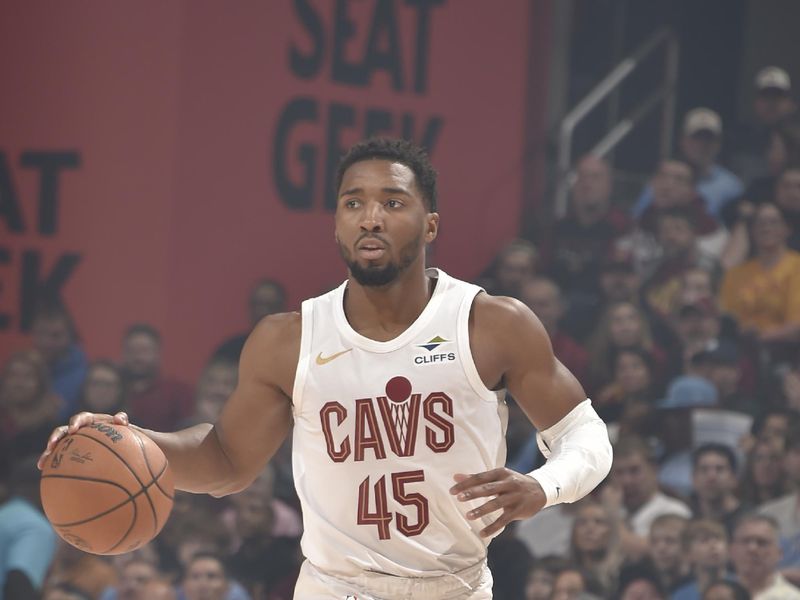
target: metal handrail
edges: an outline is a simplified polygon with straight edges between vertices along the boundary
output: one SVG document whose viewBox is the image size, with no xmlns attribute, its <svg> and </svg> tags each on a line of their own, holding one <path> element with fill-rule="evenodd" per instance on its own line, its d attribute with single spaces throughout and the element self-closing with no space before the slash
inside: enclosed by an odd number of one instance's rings
<svg viewBox="0 0 800 600">
<path fill-rule="evenodd" d="M 675 89 L 677 81 L 679 51 L 677 39 L 670 29 L 662 28 L 656 32 L 633 53 L 621 62 L 588 93 L 562 120 L 559 131 L 558 158 L 558 180 L 554 205 L 556 217 L 566 215 L 569 191 L 574 181 L 575 173 L 572 167 L 572 140 L 575 128 L 595 107 L 618 88 L 644 60 L 661 47 L 665 47 L 665 74 L 664 83 L 627 116 L 619 121 L 591 150 L 590 154 L 602 157 L 609 152 L 632 131 L 639 122 L 658 104 L 662 103 L 661 143 L 660 152 L 663 157 L 669 153 L 672 143 L 675 106 Z"/>
</svg>

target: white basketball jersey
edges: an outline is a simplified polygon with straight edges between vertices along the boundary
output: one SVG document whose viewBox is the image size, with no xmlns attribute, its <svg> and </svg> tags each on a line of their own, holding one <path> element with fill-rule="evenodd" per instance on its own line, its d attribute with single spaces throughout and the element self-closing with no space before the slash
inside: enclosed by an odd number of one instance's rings
<svg viewBox="0 0 800 600">
<path fill-rule="evenodd" d="M 454 473 L 477 473 L 505 465 L 507 411 L 503 394 L 485 388 L 473 361 L 468 338 L 468 320 L 473 299 L 481 289 L 430 268 L 427 275 L 439 279 L 425 309 L 409 328 L 393 340 L 381 342 L 364 337 L 350 327 L 342 307 L 346 282 L 330 293 L 303 302 L 301 348 L 293 394 L 294 425 L 293 460 L 295 484 L 302 506 L 305 532 L 301 543 L 304 554 L 317 567 L 333 574 L 352 575 L 367 570 L 412 578 L 462 570 L 484 559 L 489 539 L 480 538 L 479 531 L 497 518 L 499 512 L 471 522 L 465 513 L 488 500 L 461 502 L 449 493 Z"/>
</svg>

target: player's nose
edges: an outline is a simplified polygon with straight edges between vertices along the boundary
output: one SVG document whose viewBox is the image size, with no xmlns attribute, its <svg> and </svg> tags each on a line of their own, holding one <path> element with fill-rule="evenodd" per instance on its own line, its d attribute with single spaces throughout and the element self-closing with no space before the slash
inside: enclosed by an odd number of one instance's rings
<svg viewBox="0 0 800 600">
<path fill-rule="evenodd" d="M 368 203 L 365 207 L 362 216 L 360 225 L 363 230 L 375 232 L 383 231 L 384 227 L 384 213 L 382 205 L 378 203 Z"/>
</svg>

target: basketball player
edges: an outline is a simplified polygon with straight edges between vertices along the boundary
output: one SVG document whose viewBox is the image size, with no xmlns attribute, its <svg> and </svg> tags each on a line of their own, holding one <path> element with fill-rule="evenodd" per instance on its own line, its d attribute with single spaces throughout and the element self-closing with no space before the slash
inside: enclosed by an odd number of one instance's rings
<svg viewBox="0 0 800 600">
<path fill-rule="evenodd" d="M 239 382 L 215 425 L 205 424 L 171 434 L 144 430 L 167 454 L 178 489 L 218 496 L 242 491 L 253 481 L 293 427 L 294 478 L 304 517 L 303 552 L 307 558 L 297 584 L 295 598 L 491 598 L 492 579 L 485 562 L 488 542 L 513 520 L 530 517 L 547 505 L 578 500 L 605 478 L 612 460 L 606 429 L 576 379 L 554 358 L 546 332 L 537 318 L 519 301 L 490 295 L 437 269 L 426 269 L 426 245 L 437 237 L 436 175 L 423 151 L 406 141 L 378 139 L 356 144 L 342 160 L 337 177 L 338 202 L 335 217 L 335 238 L 350 275 L 335 291 L 304 302 L 300 313 L 269 315 L 253 330 L 242 353 Z M 537 429 L 547 464 L 527 475 L 505 469 L 505 388 L 515 397 Z M 127 416 L 80 413 L 52 434 L 42 461 L 61 437 L 95 421 L 127 424 Z M 297 231 L 296 244 L 317 243 Z"/>
</svg>

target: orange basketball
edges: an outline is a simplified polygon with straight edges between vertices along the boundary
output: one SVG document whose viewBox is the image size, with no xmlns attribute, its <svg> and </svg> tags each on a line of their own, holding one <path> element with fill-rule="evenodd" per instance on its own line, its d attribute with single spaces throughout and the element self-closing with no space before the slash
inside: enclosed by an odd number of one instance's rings
<svg viewBox="0 0 800 600">
<path fill-rule="evenodd" d="M 174 489 L 172 475 L 165 455 L 152 440 L 131 428 L 114 424 L 96 423 L 85 427 L 59 441 L 42 469 L 40 489 L 43 507 L 47 517 L 57 532 L 64 540 L 83 551 L 105 555 L 119 554 L 135 550 L 155 537 L 165 524 L 172 507 Z"/>
</svg>

